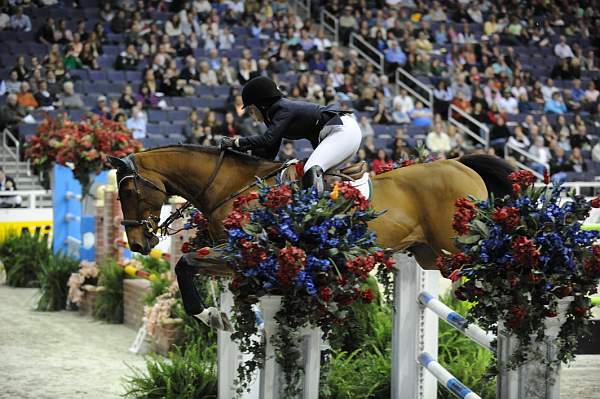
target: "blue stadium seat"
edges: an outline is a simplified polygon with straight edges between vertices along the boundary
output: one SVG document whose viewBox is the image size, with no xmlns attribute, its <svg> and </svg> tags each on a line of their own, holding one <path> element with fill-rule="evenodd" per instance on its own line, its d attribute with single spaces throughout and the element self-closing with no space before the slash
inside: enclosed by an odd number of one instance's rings
<svg viewBox="0 0 600 399">
<path fill-rule="evenodd" d="M 167 120 L 166 116 L 166 112 L 162 110 L 149 110 L 147 113 L 148 117 L 148 121 L 153 122 L 166 122 Z"/>
</svg>

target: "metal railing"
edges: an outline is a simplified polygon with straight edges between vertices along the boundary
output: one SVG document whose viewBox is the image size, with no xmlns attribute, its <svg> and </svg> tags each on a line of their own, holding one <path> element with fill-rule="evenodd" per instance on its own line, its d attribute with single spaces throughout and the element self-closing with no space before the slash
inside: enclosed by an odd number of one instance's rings
<svg viewBox="0 0 600 399">
<path fill-rule="evenodd" d="M 534 162 L 543 165 L 546 170 L 550 170 L 549 164 L 542 161 L 526 151 L 512 144 L 506 143 L 504 147 L 504 157 L 507 158 L 511 155 L 511 151 L 517 152 L 521 156 L 528 159 L 530 162 Z M 528 170 L 532 172 L 538 179 L 543 180 L 543 175 L 538 172 L 534 170 L 527 164 L 522 162 L 520 159 L 513 157 L 516 163 L 520 168 Z"/>
<path fill-rule="evenodd" d="M 42 190 L 17 190 L 15 191 L 0 191 L 0 203 L 4 202 L 2 197 L 21 197 L 21 200 L 26 199 L 27 204 L 26 208 L 31 209 L 37 208 L 37 203 L 36 199 L 39 197 L 50 196 L 52 191 Z"/>
<path fill-rule="evenodd" d="M 301 18 L 306 19 L 310 18 L 311 14 L 311 1 L 309 0 L 297 0 L 293 1 L 293 6 L 297 15 Z"/>
<path fill-rule="evenodd" d="M 462 131 L 480 143 L 483 144 L 486 149 L 489 148 L 490 144 L 489 129 L 486 125 L 480 122 L 475 119 L 469 114 L 453 105 L 450 105 L 448 109 L 448 121 L 459 128 Z M 476 126 L 479 130 L 480 134 L 473 132 L 468 126 L 463 123 L 463 121 L 472 125 Z M 454 112 L 460 115 L 461 119 L 456 119 L 454 116 Z"/>
<path fill-rule="evenodd" d="M 2 144 L 3 148 L 2 155 L 2 160 L 3 164 L 9 161 L 14 161 L 16 168 L 15 177 L 19 177 L 21 173 L 20 160 L 20 153 L 21 145 L 18 139 L 8 129 L 4 129 L 2 133 Z M 7 159 L 7 154 L 9 158 Z"/>
<path fill-rule="evenodd" d="M 408 92 L 425 104 L 429 108 L 433 109 L 433 104 L 434 100 L 433 95 L 433 90 L 425 84 L 416 78 L 411 74 L 402 68 L 398 67 L 396 70 L 396 84 L 402 88 L 406 89 Z"/>
<path fill-rule="evenodd" d="M 325 9 L 322 9 L 320 15 L 320 23 L 326 33 L 332 37 L 336 44 L 339 44 L 339 19 L 334 15 L 329 12 Z"/>
<path fill-rule="evenodd" d="M 378 69 L 379 73 L 385 73 L 385 58 L 383 53 L 369 43 L 363 38 L 359 35 L 353 32 L 352 32 L 350 36 L 350 41 L 349 46 L 358 52 L 358 54 L 364 58 Z"/>
</svg>

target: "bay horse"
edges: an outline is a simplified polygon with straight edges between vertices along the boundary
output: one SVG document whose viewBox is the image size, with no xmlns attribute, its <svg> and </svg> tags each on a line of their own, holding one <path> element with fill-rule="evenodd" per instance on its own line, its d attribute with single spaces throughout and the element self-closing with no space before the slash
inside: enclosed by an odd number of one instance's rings
<svg viewBox="0 0 600 399">
<path fill-rule="evenodd" d="M 110 162 L 117 169 L 118 189 L 129 245 L 132 251 L 147 254 L 158 241 L 155 232 L 158 226 L 161 207 L 169 195 L 177 195 L 185 198 L 204 214 L 209 223 L 209 234 L 217 241 L 226 237 L 222 222 L 231 209 L 235 195 L 251 190 L 250 186 L 256 178 L 268 176 L 281 169 L 282 164 L 229 150 L 223 152 L 215 147 L 191 145 L 174 145 L 148 150 L 122 158 L 109 158 Z M 506 176 L 515 170 L 504 160 L 490 155 L 469 155 L 456 159 L 442 160 L 395 169 L 372 178 L 372 195 L 371 204 L 375 210 L 386 210 L 385 214 L 369 223 L 369 228 L 376 233 L 379 246 L 397 251 L 407 250 L 413 253 L 420 265 L 426 269 L 435 269 L 435 258 L 443 250 L 454 251 L 452 221 L 456 199 L 470 196 L 486 200 L 489 192 L 504 196 L 512 190 Z M 198 314 L 205 309 L 192 283 L 193 271 L 190 257 L 183 256 L 175 269 L 187 314 Z M 219 275 L 228 273 L 221 264 L 208 271 Z"/>
</svg>

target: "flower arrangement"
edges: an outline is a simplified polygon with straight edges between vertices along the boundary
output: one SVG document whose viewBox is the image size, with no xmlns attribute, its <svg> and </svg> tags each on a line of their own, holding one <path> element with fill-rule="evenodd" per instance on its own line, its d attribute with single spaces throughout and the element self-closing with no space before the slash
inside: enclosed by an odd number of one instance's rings
<svg viewBox="0 0 600 399">
<path fill-rule="evenodd" d="M 436 155 L 429 152 L 426 147 L 422 146 L 417 146 L 413 151 L 415 156 L 406 158 L 395 162 L 390 162 L 383 164 L 373 172 L 377 175 L 396 169 L 405 167 L 417 164 L 425 163 L 429 163 L 435 161 L 439 159 Z"/>
<path fill-rule="evenodd" d="M 182 253 L 199 252 L 199 256 L 203 256 L 207 255 L 208 247 L 212 245 L 212 243 L 208 229 L 208 221 L 204 216 L 202 212 L 194 208 L 190 208 L 185 211 L 186 219 L 184 226 L 184 230 L 194 230 L 196 234 L 187 241 L 183 242 L 181 249 Z"/>
<path fill-rule="evenodd" d="M 96 116 L 91 117 L 77 123 L 70 120 L 66 114 L 62 114 L 53 119 L 47 118 L 39 125 L 37 134 L 32 137 L 27 144 L 25 154 L 31 161 L 35 169 L 48 171 L 55 162 L 62 165 L 72 164 L 73 175 L 82 184 L 82 196 L 88 195 L 91 182 L 90 175 L 112 167 L 106 160 L 106 156 L 122 157 L 140 150 L 142 146 L 140 142 L 132 138 L 131 133 L 123 124 Z"/>
<path fill-rule="evenodd" d="M 485 329 L 492 331 L 497 328 L 498 320 L 502 320 L 507 331 L 518 339 L 519 344 L 508 364 L 512 368 L 534 359 L 543 359 L 536 343 L 544 341 L 545 319 L 559 317 L 559 303 L 570 297 L 574 298 L 566 311 L 557 342 L 558 353 L 555 361 L 546 362 L 547 366 L 553 367 L 572 358 L 578 337 L 583 334 L 590 315 L 588 295 L 596 292 L 600 273 L 600 246 L 594 245 L 599 236 L 598 232 L 582 230 L 582 222 L 588 215 L 591 207 L 600 207 L 599 197 L 589 203 L 582 197 L 569 193 L 560 186 L 550 186 L 546 175 L 545 186 L 534 187 L 535 178 L 529 171 L 517 171 L 508 176 L 512 183 L 513 193 L 502 198 L 490 198 L 484 201 L 463 198 L 456 201 L 457 210 L 454 216 L 453 227 L 459 235 L 456 241 L 459 252 L 453 254 L 445 253 L 438 258 L 438 266 L 444 276 L 456 282 L 462 281 L 455 290 L 457 299 L 474 302 L 469 316 Z"/>
<path fill-rule="evenodd" d="M 80 264 L 80 270 L 76 273 L 72 273 L 67 284 L 69 288 L 68 294 L 67 296 L 68 302 L 79 305 L 83 299 L 85 294 L 84 289 L 97 286 L 98 281 L 99 271 L 95 262 L 83 261 Z"/>
<path fill-rule="evenodd" d="M 359 191 L 347 183 L 336 183 L 325 197 L 319 198 L 313 190 L 302 190 L 295 184 L 276 183 L 272 187 L 259 180 L 259 190 L 236 199 L 232 210 L 223 222 L 228 234 L 228 241 L 221 249 L 234 273 L 230 288 L 234 296 L 234 312 L 235 332 L 231 337 L 240 343 L 241 350 L 254 356 L 238 368 L 240 391 L 246 386 L 256 368 L 263 364 L 264 346 L 251 338 L 258 332 L 254 306 L 263 295 L 283 295 L 281 309 L 275 316 L 279 326 L 277 333 L 272 337 L 279 362 L 286 377 L 286 395 L 291 396 L 295 393 L 302 370 L 301 350 L 298 346 L 299 328 L 309 325 L 321 327 L 326 339 L 333 324 L 343 324 L 349 308 L 356 301 L 371 302 L 375 294 L 363 284 L 374 269 L 391 269 L 394 261 L 375 245 L 376 236 L 367 227 L 368 222 L 379 216 Z"/>
<path fill-rule="evenodd" d="M 172 281 L 164 293 L 161 294 L 156 297 L 152 305 L 144 307 L 144 320 L 147 324 L 146 327 L 150 336 L 155 336 L 159 327 L 168 320 L 173 319 L 175 316 L 175 306 L 181 306 L 181 301 L 177 298 L 179 289 L 176 281 Z"/>
</svg>

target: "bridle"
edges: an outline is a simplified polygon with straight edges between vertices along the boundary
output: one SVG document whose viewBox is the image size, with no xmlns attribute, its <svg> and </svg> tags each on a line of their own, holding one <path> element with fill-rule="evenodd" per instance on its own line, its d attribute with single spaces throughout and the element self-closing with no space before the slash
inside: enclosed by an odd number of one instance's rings
<svg viewBox="0 0 600 399">
<path fill-rule="evenodd" d="M 160 217 L 151 215 L 144 219 L 123 219 L 120 224 L 124 226 L 143 226 L 145 236 L 152 237 L 156 235 L 172 235 L 184 229 L 174 231 L 169 228 L 174 221 L 184 217 L 184 211 L 192 205 L 192 201 L 187 201 L 183 205 L 173 212 L 159 225 Z M 140 197 L 141 193 L 139 189 L 138 182 L 145 184 L 167 196 L 168 198 L 169 194 L 163 189 L 150 180 L 140 175 L 135 160 L 135 155 L 131 154 L 121 159 L 125 164 L 120 170 L 126 169 L 126 175 L 120 178 L 117 185 L 119 192 L 122 183 L 127 179 L 133 179 L 136 193 L 138 198 L 138 203 L 145 201 Z M 204 213 L 207 219 L 219 208 L 232 199 L 238 196 L 245 191 L 257 185 L 256 179 L 220 201 Z M 194 199 L 202 198 L 213 183 L 223 163 L 224 157 L 227 150 L 221 150 L 212 172 L 206 184 L 202 190 Z M 267 179 L 275 176 L 280 172 L 294 163 L 290 161 L 283 164 L 275 170 L 260 178 Z"/>
</svg>

